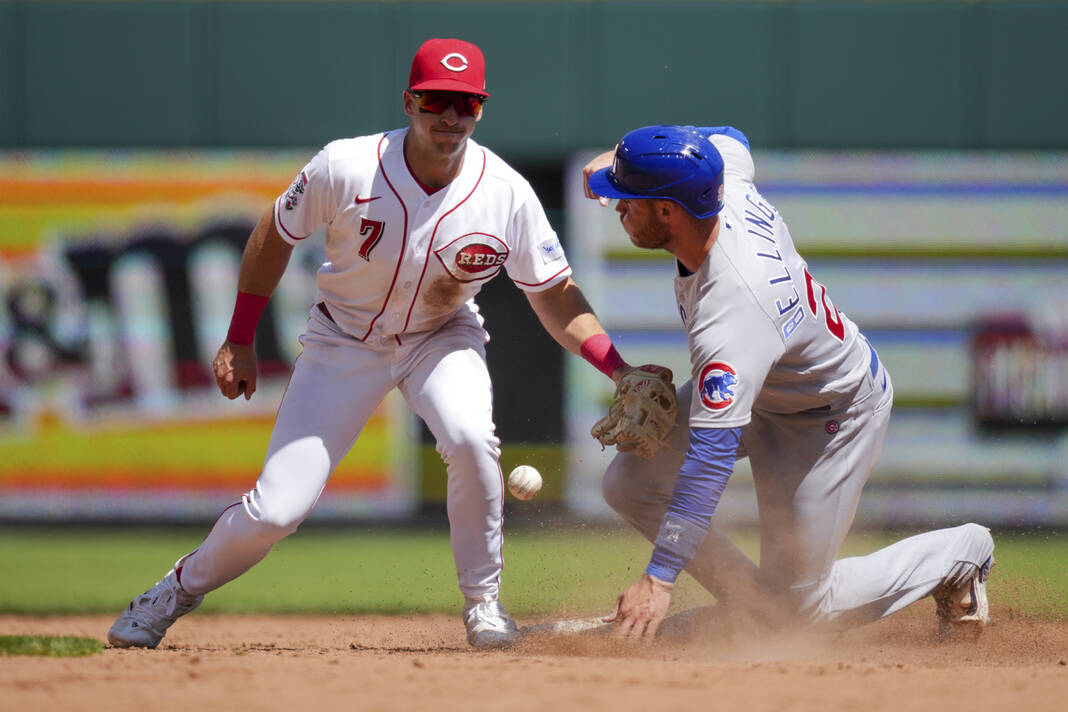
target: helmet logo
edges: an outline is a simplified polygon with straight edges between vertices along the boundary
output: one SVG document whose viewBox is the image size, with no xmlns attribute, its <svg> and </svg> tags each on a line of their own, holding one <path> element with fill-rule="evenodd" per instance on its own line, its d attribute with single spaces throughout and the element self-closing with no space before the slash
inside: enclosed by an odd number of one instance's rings
<svg viewBox="0 0 1068 712">
<path fill-rule="evenodd" d="M 468 61 L 465 56 L 457 52 L 451 52 L 441 59 L 440 63 L 447 69 L 454 72 L 461 72 L 467 69 L 469 65 Z"/>
</svg>

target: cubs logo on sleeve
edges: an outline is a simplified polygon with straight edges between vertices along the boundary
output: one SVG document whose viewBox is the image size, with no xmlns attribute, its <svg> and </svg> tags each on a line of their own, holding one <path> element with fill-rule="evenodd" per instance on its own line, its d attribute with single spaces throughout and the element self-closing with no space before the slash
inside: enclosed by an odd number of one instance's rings
<svg viewBox="0 0 1068 712">
<path fill-rule="evenodd" d="M 701 401 L 705 407 L 717 411 L 726 409 L 734 402 L 735 396 L 734 390 L 739 381 L 736 371 L 728 363 L 713 361 L 704 366 L 701 372 L 699 387 Z"/>
<path fill-rule="evenodd" d="M 489 234 L 476 232 L 464 235 L 433 252 L 451 276 L 462 282 L 468 282 L 488 279 L 496 275 L 501 269 L 509 254 L 509 248 L 502 240 Z"/>
</svg>

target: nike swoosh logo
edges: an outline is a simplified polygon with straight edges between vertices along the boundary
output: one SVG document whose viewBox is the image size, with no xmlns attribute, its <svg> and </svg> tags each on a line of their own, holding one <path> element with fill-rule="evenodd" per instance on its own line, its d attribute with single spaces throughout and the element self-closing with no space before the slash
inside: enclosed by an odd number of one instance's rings
<svg viewBox="0 0 1068 712">
<path fill-rule="evenodd" d="M 355 204 L 362 204 L 367 203 L 380 198 L 382 196 L 376 196 L 368 198 L 361 198 L 358 193 L 354 200 Z"/>
</svg>

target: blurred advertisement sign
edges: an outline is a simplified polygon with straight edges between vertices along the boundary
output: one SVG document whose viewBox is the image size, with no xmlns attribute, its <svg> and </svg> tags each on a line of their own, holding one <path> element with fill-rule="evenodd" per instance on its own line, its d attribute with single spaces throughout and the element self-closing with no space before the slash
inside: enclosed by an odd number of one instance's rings
<svg viewBox="0 0 1068 712">
<path fill-rule="evenodd" d="M 255 483 L 277 409 L 315 291 L 315 268 L 321 260 L 321 239 L 298 249 L 261 322 L 256 341 L 262 379 L 253 400 L 228 401 L 216 391 L 209 363 L 227 331 L 243 246 L 260 214 L 289 182 L 305 157 L 249 154 L 36 154 L 0 156 L 0 519 L 184 520 L 210 518 Z M 406 515 L 416 505 L 408 415 L 403 403 L 391 396 L 369 422 L 351 454 L 338 466 L 313 516 L 336 519 Z"/>
<path fill-rule="evenodd" d="M 1068 427 L 1068 329 L 1037 328 L 1024 315 L 989 320 L 979 326 L 975 335 L 973 351 L 974 365 L 975 417 L 978 424 L 990 429 L 1026 429 L 1030 428 L 1059 429 Z"/>
</svg>

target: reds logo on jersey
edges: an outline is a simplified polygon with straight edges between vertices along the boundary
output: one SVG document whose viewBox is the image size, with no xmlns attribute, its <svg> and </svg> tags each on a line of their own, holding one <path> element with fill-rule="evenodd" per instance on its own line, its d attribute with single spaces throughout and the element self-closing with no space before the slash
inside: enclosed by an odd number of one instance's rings
<svg viewBox="0 0 1068 712">
<path fill-rule="evenodd" d="M 509 249 L 503 241 L 487 233 L 468 233 L 436 250 L 435 254 L 446 270 L 457 280 L 465 282 L 488 279 L 496 275 L 500 270 L 509 255 Z"/>
<path fill-rule="evenodd" d="M 702 402 L 707 408 L 714 410 L 722 410 L 730 406 L 734 401 L 735 392 L 731 389 L 738 384 L 738 378 L 736 372 L 730 365 L 723 362 L 711 362 L 702 369 L 700 380 L 700 394 Z"/>
</svg>

